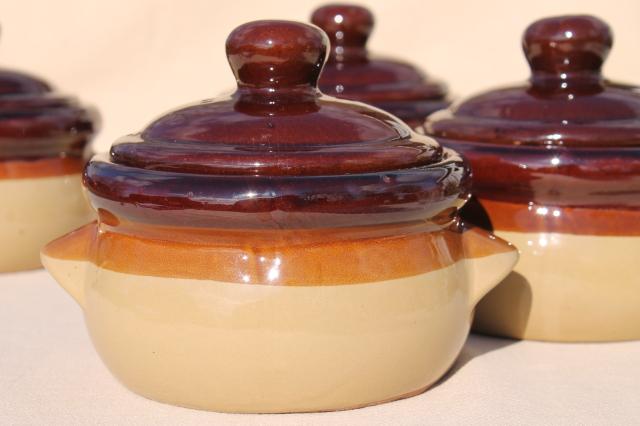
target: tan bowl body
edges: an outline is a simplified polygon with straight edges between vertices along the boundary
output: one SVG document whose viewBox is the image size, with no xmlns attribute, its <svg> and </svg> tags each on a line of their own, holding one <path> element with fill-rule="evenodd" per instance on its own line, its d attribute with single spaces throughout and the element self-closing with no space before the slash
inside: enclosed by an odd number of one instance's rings
<svg viewBox="0 0 640 426">
<path fill-rule="evenodd" d="M 353 273 L 344 270 L 345 282 L 322 280 L 340 269 L 328 264 L 326 270 L 309 268 L 308 282 L 289 282 L 285 284 L 232 282 L 195 277 L 203 264 L 215 265 L 234 248 L 199 246 L 184 249 L 184 259 L 165 242 L 129 238 L 127 259 L 147 252 L 147 259 L 125 267 L 107 252 L 112 249 L 122 254 L 113 241 L 100 243 L 103 233 L 94 240 L 91 260 L 65 253 L 66 245 L 76 239 L 90 239 L 99 231 L 90 229 L 59 239 L 43 251 L 43 264 L 84 309 L 87 325 L 96 349 L 112 373 L 128 388 L 146 397 L 181 406 L 227 412 L 299 412 L 338 410 L 359 407 L 414 395 L 434 384 L 454 362 L 468 334 L 472 311 L 476 301 L 505 276 L 517 260 L 517 251 L 504 242 L 481 232 L 465 232 L 478 244 L 487 244 L 492 247 L 481 256 L 450 260 L 457 247 L 441 246 L 431 263 L 446 264 L 421 273 L 367 282 L 353 282 Z M 283 252 L 241 247 L 238 258 L 265 270 L 276 282 L 294 274 L 292 261 L 304 262 L 300 256 L 321 256 L 317 245 Z M 135 268 L 148 268 L 156 249 L 160 260 L 164 253 L 166 262 L 185 266 L 160 275 L 150 268 L 138 273 Z M 364 264 L 357 259 L 376 250 L 364 243 L 349 249 L 352 265 Z M 340 250 L 352 242 L 333 243 L 332 250 Z M 173 267 L 160 265 L 167 272 Z M 463 236 L 457 244 L 465 244 Z"/>
<path fill-rule="evenodd" d="M 562 233 L 496 231 L 497 235 L 514 243 L 521 252 L 520 261 L 511 274 L 478 304 L 474 327 L 475 331 L 488 334 L 513 338 L 565 342 L 585 342 L 614 341 L 640 339 L 640 277 L 638 273 L 640 262 L 640 236 L 579 235 Z"/>
<path fill-rule="evenodd" d="M 63 175 L 28 178 L 0 179 L 0 192 L 3 201 L 0 205 L 0 272 L 9 272 L 40 268 L 40 251 L 47 242 L 93 220 L 94 216 L 82 192 L 80 173 Z"/>
<path fill-rule="evenodd" d="M 640 279 L 637 272 L 640 261 L 640 211 L 628 208 L 550 207 L 479 199 L 480 204 L 473 203 L 471 212 L 485 211 L 497 235 L 514 243 L 521 252 L 521 258 L 513 272 L 478 304 L 473 330 L 481 333 L 511 338 L 561 342 L 602 342 L 640 339 Z"/>
</svg>

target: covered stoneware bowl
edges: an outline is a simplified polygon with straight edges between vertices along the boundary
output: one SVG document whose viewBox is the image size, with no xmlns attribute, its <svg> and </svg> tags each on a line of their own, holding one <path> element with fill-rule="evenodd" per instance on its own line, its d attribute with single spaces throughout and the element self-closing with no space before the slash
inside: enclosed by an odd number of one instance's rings
<svg viewBox="0 0 640 426">
<path fill-rule="evenodd" d="M 532 70 L 530 80 L 525 84 L 482 93 L 430 117 L 426 123 L 427 132 L 444 144 L 462 153 L 472 163 L 474 201 L 463 209 L 463 217 L 512 241 L 523 253 L 516 270 L 479 304 L 474 329 L 481 332 L 508 337 L 557 341 L 602 341 L 640 339 L 640 278 L 637 271 L 640 260 L 640 94 L 602 79 L 601 68 L 612 45 L 612 33 L 607 24 L 592 16 L 563 16 L 536 21 L 526 31 L 523 38 L 523 48 Z"/>
<path fill-rule="evenodd" d="M 0 272 L 17 271 L 41 267 L 39 254 L 42 247 L 52 239 L 64 234 L 92 220 L 94 216 L 82 193 L 81 174 L 84 164 L 83 153 L 95 130 L 97 115 L 93 110 L 80 106 L 76 99 L 55 93 L 48 84 L 39 79 L 20 72 L 0 68 L 0 197 Z"/>
<path fill-rule="evenodd" d="M 469 169 L 457 154 L 412 131 L 398 119 L 376 108 L 323 95 L 315 86 L 329 47 L 327 37 L 314 26 L 286 21 L 258 21 L 240 26 L 230 34 L 225 48 L 239 87 L 229 98 L 199 102 L 161 116 L 140 133 L 116 141 L 108 155 L 94 157 L 84 171 L 84 183 L 100 220 L 49 244 L 42 253 L 45 266 L 82 307 L 93 342 L 109 369 L 129 388 L 152 399 L 189 407 L 232 412 L 290 412 L 347 409 L 409 396 L 423 391 L 447 371 L 466 339 L 475 302 L 510 271 L 518 255 L 512 246 L 478 229 L 464 229 L 458 222 L 457 211 L 468 195 Z"/>
<path fill-rule="evenodd" d="M 333 4 L 318 8 L 312 13 L 311 21 L 325 31 L 330 38 L 331 46 L 329 58 L 319 81 L 319 87 L 324 93 L 340 98 L 364 102 L 382 109 L 400 118 L 412 128 L 420 126 L 426 117 L 433 112 L 447 107 L 450 103 L 445 85 L 429 76 L 409 63 L 373 55 L 368 52 L 366 44 L 374 25 L 374 18 L 371 12 L 364 7 L 347 4 Z"/>
</svg>

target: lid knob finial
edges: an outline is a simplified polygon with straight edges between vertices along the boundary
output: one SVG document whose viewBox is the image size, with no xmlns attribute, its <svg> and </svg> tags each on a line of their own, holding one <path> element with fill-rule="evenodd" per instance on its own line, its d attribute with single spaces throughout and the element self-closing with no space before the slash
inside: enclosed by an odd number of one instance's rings
<svg viewBox="0 0 640 426">
<path fill-rule="evenodd" d="M 328 35 L 331 41 L 332 51 L 332 59 L 336 59 L 340 60 L 347 59 L 351 56 L 366 56 L 365 47 L 374 25 L 374 18 L 371 12 L 367 9 L 360 6 L 345 4 L 335 4 L 321 7 L 314 11 L 311 18 L 312 23 L 323 29 Z"/>
<path fill-rule="evenodd" d="M 314 26 L 297 22 L 296 21 L 255 21 L 240 26 L 231 32 L 226 42 L 226 51 L 229 62 L 240 88 L 266 89 L 292 88 L 304 86 L 316 86 L 319 74 L 325 61 L 328 43 L 327 36 Z"/>
<path fill-rule="evenodd" d="M 610 27 L 603 21 L 595 17 L 586 15 L 573 15 L 547 18 L 536 21 L 528 27 L 523 36 L 523 49 L 533 72 L 552 74 L 599 74 L 601 67 L 611 48 L 613 39 Z"/>
</svg>

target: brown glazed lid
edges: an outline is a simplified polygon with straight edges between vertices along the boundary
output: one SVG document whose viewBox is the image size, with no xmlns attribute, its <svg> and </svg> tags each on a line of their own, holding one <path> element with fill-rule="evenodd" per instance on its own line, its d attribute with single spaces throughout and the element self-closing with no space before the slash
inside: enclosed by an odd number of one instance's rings
<svg viewBox="0 0 640 426">
<path fill-rule="evenodd" d="M 331 50 L 328 62 L 321 76 L 319 84 L 321 90 L 329 95 L 368 103 L 385 110 L 404 120 L 413 127 L 422 123 L 425 117 L 435 111 L 448 106 L 447 89 L 443 84 L 430 78 L 418 69 L 407 63 L 384 58 L 379 58 L 369 54 L 366 44 L 374 25 L 374 17 L 368 9 L 359 6 L 344 4 L 335 4 L 321 7 L 315 10 L 310 20 L 325 31 L 329 36 L 331 43 Z"/>
<path fill-rule="evenodd" d="M 199 102 L 173 111 L 155 120 L 140 133 L 122 138 L 113 145 L 108 156 L 96 156 L 86 167 L 84 179 L 95 207 L 131 221 L 196 226 L 234 227 L 296 227 L 339 226 L 355 223 L 361 225 L 409 220 L 424 220 L 461 205 L 467 195 L 468 169 L 455 152 L 443 149 L 433 139 L 416 134 L 394 116 L 363 104 L 328 97 L 317 89 L 317 80 L 326 58 L 328 37 L 314 26 L 289 21 L 257 21 L 235 28 L 226 41 L 227 56 L 237 81 L 238 88 L 230 97 Z"/>
<path fill-rule="evenodd" d="M 640 208 L 640 94 L 627 86 L 611 83 L 602 77 L 601 68 L 612 46 L 612 33 L 608 25 L 596 17 L 580 15 L 547 18 L 535 22 L 528 27 L 523 37 L 523 49 L 531 68 L 531 78 L 524 84 L 485 92 L 430 116 L 425 124 L 426 133 L 435 137 L 444 145 L 453 147 L 469 160 L 474 171 L 474 192 L 479 198 L 533 205 L 610 208 Z"/>
<path fill-rule="evenodd" d="M 531 77 L 526 84 L 489 91 L 475 96 L 430 117 L 425 126 L 429 134 L 443 138 L 496 144 L 559 147 L 640 147 L 640 94 L 622 85 L 610 84 L 602 77 L 601 68 L 612 46 L 612 33 L 608 25 L 596 17 L 580 15 L 555 17 L 540 20 L 530 25 L 523 36 L 522 46 L 531 69 Z"/>
<path fill-rule="evenodd" d="M 25 160 L 60 157 L 81 157 L 85 146 L 93 134 L 96 126 L 97 116 L 94 110 L 81 107 L 75 98 L 60 95 L 52 91 L 51 87 L 42 80 L 20 72 L 0 68 L 0 161 Z"/>
</svg>

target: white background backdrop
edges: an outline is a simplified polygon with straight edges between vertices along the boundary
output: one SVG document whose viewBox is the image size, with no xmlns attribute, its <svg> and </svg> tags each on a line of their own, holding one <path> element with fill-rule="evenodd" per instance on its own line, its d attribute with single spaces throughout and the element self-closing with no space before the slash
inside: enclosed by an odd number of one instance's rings
<svg viewBox="0 0 640 426">
<path fill-rule="evenodd" d="M 0 23 L 2 30 L 0 45 L 0 66 L 25 70 L 43 76 L 63 92 L 74 94 L 99 108 L 103 118 L 103 129 L 97 140 L 98 149 L 107 149 L 117 137 L 140 130 L 152 119 L 167 110 L 186 103 L 214 96 L 233 87 L 235 83 L 225 59 L 224 44 L 227 34 L 236 26 L 247 21 L 265 18 L 307 20 L 312 10 L 323 2 L 310 0 L 226 1 L 204 0 L 55 0 L 0 0 Z M 614 29 L 614 48 L 604 71 L 612 78 L 640 84 L 640 0 L 534 0 L 528 1 L 466 0 L 394 1 L 368 0 L 359 3 L 371 7 L 378 21 L 369 45 L 372 51 L 412 61 L 430 73 L 447 81 L 454 94 L 462 96 L 497 85 L 502 85 L 527 78 L 528 69 L 519 45 L 522 32 L 531 21 L 544 16 L 569 13 L 591 13 L 604 18 Z"/>
</svg>

